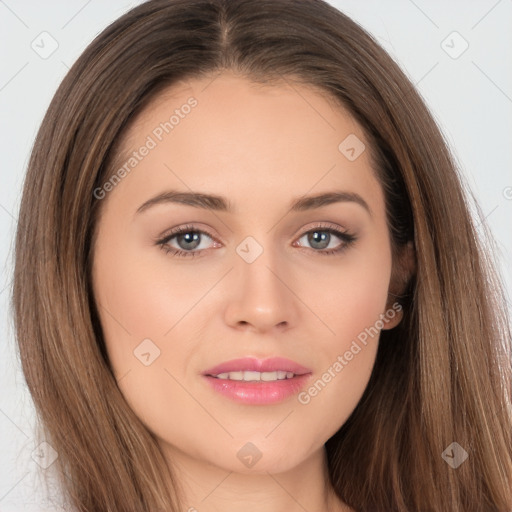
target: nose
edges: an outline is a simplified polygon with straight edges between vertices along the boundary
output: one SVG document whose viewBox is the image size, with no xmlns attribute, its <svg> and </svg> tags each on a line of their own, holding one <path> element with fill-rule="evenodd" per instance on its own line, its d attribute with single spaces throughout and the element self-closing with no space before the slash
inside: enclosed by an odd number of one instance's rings
<svg viewBox="0 0 512 512">
<path fill-rule="evenodd" d="M 264 250 L 262 254 L 254 261 L 250 263 L 237 256 L 235 260 L 235 268 L 229 284 L 230 289 L 228 302 L 225 311 L 225 320 L 228 325 L 239 330 L 247 330 L 261 333 L 276 330 L 286 330 L 295 326 L 299 317 L 299 309 L 300 301 L 293 289 L 293 279 L 289 265 L 285 265 L 272 256 L 270 250 Z"/>
</svg>

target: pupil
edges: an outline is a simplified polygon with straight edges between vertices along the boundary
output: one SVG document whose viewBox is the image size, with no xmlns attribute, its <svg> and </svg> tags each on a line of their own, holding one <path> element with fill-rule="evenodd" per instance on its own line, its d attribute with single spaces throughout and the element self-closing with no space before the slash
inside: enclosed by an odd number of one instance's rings
<svg viewBox="0 0 512 512">
<path fill-rule="evenodd" d="M 188 233 L 183 234 L 177 239 L 185 239 L 185 243 L 188 244 L 193 244 L 198 241 L 199 237 L 199 233 L 195 233 L 191 234 L 190 232 Z M 183 247 L 187 249 L 192 249 L 196 248 L 197 245 L 191 247 L 189 246 Z"/>
<path fill-rule="evenodd" d="M 319 232 L 315 231 L 310 234 L 309 241 L 313 247 L 317 248 L 322 249 L 328 246 L 329 239 L 330 237 L 330 233 L 324 232 Z M 324 246 L 318 247 L 316 247 L 315 244 L 319 244 Z M 327 243 L 325 244 L 326 239 Z M 316 239 L 320 238 L 320 240 Z"/>
</svg>

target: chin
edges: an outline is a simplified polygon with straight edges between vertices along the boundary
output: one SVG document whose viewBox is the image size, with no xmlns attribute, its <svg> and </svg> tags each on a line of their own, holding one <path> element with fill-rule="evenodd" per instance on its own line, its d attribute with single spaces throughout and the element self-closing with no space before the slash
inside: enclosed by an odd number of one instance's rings
<svg viewBox="0 0 512 512">
<path fill-rule="evenodd" d="M 260 475 L 284 473 L 291 470 L 302 461 L 288 460 L 285 461 L 276 459 L 275 457 L 266 457 L 263 455 L 252 467 L 248 467 L 238 460 L 234 461 L 226 461 L 226 465 L 222 465 L 222 469 L 246 475 L 252 474 L 253 475 Z"/>
<path fill-rule="evenodd" d="M 218 457 L 209 460 L 213 464 L 225 470 L 243 474 L 265 474 L 270 473 L 274 474 L 286 472 L 303 463 L 308 457 L 308 453 L 299 453 L 296 449 L 296 441 L 287 445 L 274 446 L 267 441 L 266 446 L 259 445 L 257 439 L 253 443 L 249 442 L 245 443 L 234 443 L 232 449 L 223 450 Z"/>
</svg>

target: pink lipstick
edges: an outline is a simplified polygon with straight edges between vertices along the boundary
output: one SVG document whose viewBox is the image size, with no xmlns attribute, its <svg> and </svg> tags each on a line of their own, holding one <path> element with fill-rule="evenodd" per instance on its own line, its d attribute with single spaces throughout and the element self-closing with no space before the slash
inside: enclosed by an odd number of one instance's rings
<svg viewBox="0 0 512 512">
<path fill-rule="evenodd" d="M 202 374 L 212 388 L 219 393 L 233 400 L 247 404 L 268 404 L 280 402 L 297 393 L 303 388 L 311 375 L 311 370 L 289 359 L 278 357 L 261 360 L 249 357 L 227 361 L 205 371 Z"/>
</svg>

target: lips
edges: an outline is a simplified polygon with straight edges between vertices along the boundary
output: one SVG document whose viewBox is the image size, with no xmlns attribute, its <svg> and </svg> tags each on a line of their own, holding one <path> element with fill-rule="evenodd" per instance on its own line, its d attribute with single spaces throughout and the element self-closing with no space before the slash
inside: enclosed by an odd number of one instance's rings
<svg viewBox="0 0 512 512">
<path fill-rule="evenodd" d="M 236 359 L 224 362 L 203 372 L 202 377 L 207 385 L 217 393 L 237 402 L 249 405 L 268 405 L 282 402 L 296 394 L 305 386 L 312 376 L 311 370 L 289 359 L 278 357 L 262 360 L 250 357 Z"/>
<path fill-rule="evenodd" d="M 257 372 L 261 373 L 276 372 L 281 372 L 292 373 L 296 376 L 304 375 L 311 372 L 311 370 L 287 358 L 277 357 L 262 360 L 250 357 L 245 357 L 224 362 L 209 369 L 203 372 L 203 375 L 208 376 L 217 377 L 218 375 L 235 372 Z"/>
</svg>

